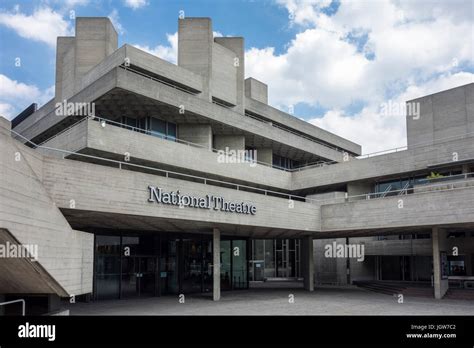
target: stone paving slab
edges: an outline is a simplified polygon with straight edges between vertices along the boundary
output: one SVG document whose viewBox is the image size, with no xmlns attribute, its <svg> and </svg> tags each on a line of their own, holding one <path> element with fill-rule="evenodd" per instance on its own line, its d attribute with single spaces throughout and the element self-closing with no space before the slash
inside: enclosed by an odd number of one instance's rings
<svg viewBox="0 0 474 348">
<path fill-rule="evenodd" d="M 443 315 L 474 315 L 474 301 L 458 300 L 437 300 L 433 298 L 405 297 L 403 303 L 399 305 L 397 297 L 375 293 L 356 288 L 316 288 L 314 292 L 310 292 L 300 289 L 259 289 L 241 290 L 230 292 L 222 292 L 220 302 L 213 302 L 211 294 L 193 295 L 186 295 L 184 303 L 178 303 L 178 296 L 169 296 L 120 300 L 114 300 L 84 303 L 69 304 L 64 307 L 70 309 L 70 315 Z M 289 303 L 290 294 L 294 295 L 294 303 Z"/>
</svg>

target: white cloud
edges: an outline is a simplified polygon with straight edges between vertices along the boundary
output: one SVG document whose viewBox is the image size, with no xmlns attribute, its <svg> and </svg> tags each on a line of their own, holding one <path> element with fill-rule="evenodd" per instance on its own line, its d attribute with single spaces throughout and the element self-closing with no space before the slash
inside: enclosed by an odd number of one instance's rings
<svg viewBox="0 0 474 348">
<path fill-rule="evenodd" d="M 47 7 L 42 7 L 37 9 L 30 15 L 20 12 L 18 7 L 12 12 L 0 12 L 0 24 L 5 26 L 15 31 L 20 36 L 24 38 L 45 43 L 54 48 L 57 36 L 67 36 L 72 35 L 72 28 L 69 22 L 65 21 L 62 16 L 62 15 Z"/>
<path fill-rule="evenodd" d="M 403 114 L 381 112 L 381 104 L 374 103 L 366 107 L 360 112 L 352 116 L 346 116 L 342 110 L 332 110 L 328 112 L 321 118 L 314 118 L 308 122 L 360 144 L 363 144 L 363 153 L 371 153 L 383 150 L 391 149 L 406 145 L 406 116 Z M 423 96 L 435 93 L 469 83 L 474 82 L 474 74 L 466 72 L 460 72 L 455 74 L 447 73 L 429 80 L 421 84 L 408 86 L 405 91 L 392 100 L 390 100 L 393 104 L 402 105 L 407 101 Z M 389 101 L 383 101 L 385 104 Z"/>
<path fill-rule="evenodd" d="M 68 8 L 72 8 L 78 6 L 84 6 L 88 5 L 90 1 L 88 0 L 66 0 L 64 1 L 60 1 Z"/>
<path fill-rule="evenodd" d="M 176 33 L 172 34 L 167 34 L 167 40 L 169 45 L 165 46 L 166 45 L 158 45 L 152 48 L 147 45 L 143 45 L 135 44 L 133 46 L 149 53 L 157 56 L 174 64 L 178 63 L 177 62 L 178 35 L 177 31 Z"/>
<path fill-rule="evenodd" d="M 0 115 L 4 116 L 10 120 L 33 102 L 38 103 L 38 106 L 42 105 L 50 100 L 54 97 L 55 89 L 53 85 L 45 90 L 40 90 L 36 85 L 30 85 L 10 79 L 10 78 L 0 73 Z"/>
<path fill-rule="evenodd" d="M 133 9 L 134 10 L 144 7 L 148 5 L 148 1 L 146 0 L 125 0 L 124 3 L 125 6 Z"/>
<path fill-rule="evenodd" d="M 123 35 L 125 32 L 125 30 L 122 25 L 120 21 L 120 18 L 117 9 L 113 9 L 111 13 L 108 16 L 109 20 L 110 19 L 116 30 L 119 35 Z"/>
<path fill-rule="evenodd" d="M 246 74 L 269 84 L 269 103 L 283 109 L 298 103 L 322 106 L 330 110 L 318 124 L 332 129 L 337 133 L 354 139 L 355 128 L 360 135 L 355 140 L 362 144 L 365 152 L 383 149 L 389 146 L 403 145 L 405 141 L 404 124 L 392 119 L 385 119 L 373 114 L 389 94 L 394 100 L 417 87 L 427 90 L 430 83 L 434 86 L 443 82 L 435 76 L 448 76 L 449 81 L 460 81 L 454 74 L 461 66 L 474 65 L 472 32 L 473 22 L 472 5 L 469 0 L 455 0 L 451 5 L 436 1 L 420 2 L 402 0 L 394 1 L 353 1 L 341 2 L 338 11 L 330 17 L 320 10 L 331 4 L 330 0 L 278 0 L 290 12 L 290 24 L 301 30 L 286 47 L 282 54 L 275 54 L 275 50 L 270 47 L 249 49 L 246 53 Z M 354 102 L 367 106 L 357 115 L 350 120 L 346 112 Z M 347 37 L 363 33 L 367 41 L 360 40 L 356 44 Z M 364 126 L 358 127 L 354 122 L 358 120 Z"/>
</svg>

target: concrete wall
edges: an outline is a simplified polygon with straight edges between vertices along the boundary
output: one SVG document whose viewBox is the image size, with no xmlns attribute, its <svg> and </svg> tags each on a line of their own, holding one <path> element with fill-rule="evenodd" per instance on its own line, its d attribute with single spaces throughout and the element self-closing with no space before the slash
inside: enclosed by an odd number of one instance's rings
<svg viewBox="0 0 474 348">
<path fill-rule="evenodd" d="M 203 90 L 201 97 L 211 102 L 211 86 L 212 64 L 212 55 L 213 39 L 212 24 L 210 18 L 186 18 L 178 20 L 178 66 L 182 67 L 190 71 L 203 77 Z"/>
<path fill-rule="evenodd" d="M 447 224 L 468 223 L 474 221 L 474 187 L 455 190 L 388 197 L 381 199 L 362 200 L 341 204 L 321 205 L 322 228 L 323 231 L 350 230 L 364 230 L 386 228 L 417 226 L 429 226 Z M 403 204 L 399 209 L 401 199 Z"/>
<path fill-rule="evenodd" d="M 356 160 L 334 164 L 322 167 L 310 168 L 293 173 L 293 190 L 299 189 L 336 184 L 380 177 L 397 174 L 410 173 L 420 170 L 428 170 L 427 166 L 443 163 L 447 163 L 451 162 L 455 165 L 453 153 L 458 153 L 458 160 L 470 159 L 474 158 L 474 144 L 471 138 L 463 139 L 447 141 L 436 145 L 413 148 L 403 151 Z"/>
<path fill-rule="evenodd" d="M 237 98 L 236 91 L 237 79 L 236 68 L 234 64 L 235 53 L 224 47 L 214 42 L 212 52 L 212 79 L 211 86 L 212 84 L 211 92 L 212 96 L 229 103 L 233 105 L 237 105 Z"/>
<path fill-rule="evenodd" d="M 343 285 L 347 284 L 347 280 L 346 271 L 347 267 L 346 262 L 347 258 L 334 258 L 325 256 L 325 246 L 330 245 L 334 242 L 345 245 L 347 240 L 344 238 L 336 238 L 334 239 L 327 239 L 315 240 L 313 241 L 314 249 L 315 273 L 315 280 L 316 284 L 322 284 Z"/>
<path fill-rule="evenodd" d="M 407 110 L 409 104 L 419 103 L 420 109 L 420 115 L 414 117 L 407 114 L 407 139 L 409 147 L 413 147 L 419 144 L 431 144 L 442 139 L 453 137 L 457 137 L 474 132 L 474 83 L 462 86 L 430 95 L 415 99 L 407 102 Z M 471 138 L 474 135 L 470 134 Z"/>
<path fill-rule="evenodd" d="M 74 94 L 75 72 L 75 37 L 58 37 L 57 40 L 56 56 L 55 89 L 55 101 L 60 102 Z"/>
<path fill-rule="evenodd" d="M 268 104 L 268 87 L 266 84 L 251 77 L 246 79 L 245 80 L 245 97 L 250 98 L 265 104 Z"/>
<path fill-rule="evenodd" d="M 109 18 L 103 17 L 76 17 L 75 44 L 75 78 L 78 79 L 85 75 L 91 69 L 115 51 L 118 47 L 118 40 L 117 33 Z"/>
<path fill-rule="evenodd" d="M 375 257 L 367 256 L 362 263 L 353 258 L 350 259 L 350 277 L 351 283 L 354 281 L 369 281 L 375 279 Z"/>
<path fill-rule="evenodd" d="M 151 165 L 164 165 L 179 168 L 188 172 L 193 171 L 204 174 L 210 173 L 224 180 L 236 180 L 250 184 L 262 185 L 276 189 L 290 186 L 291 173 L 279 170 L 263 165 L 256 164 L 251 166 L 247 163 L 219 163 L 218 154 L 200 147 L 195 147 L 170 141 L 136 132 L 108 124 L 104 129 L 98 121 L 89 120 L 80 123 L 47 142 L 43 146 L 72 151 L 84 150 L 93 153 L 99 151 L 103 155 L 120 160 L 124 159 L 125 153 L 130 153 L 132 163 Z M 49 156 L 62 158 L 63 154 L 53 150 L 37 149 L 42 153 Z M 194 125 L 188 128 L 194 133 L 195 126 L 206 131 L 206 125 Z M 178 130 L 181 134 L 181 124 Z M 190 136 L 196 137 L 192 132 Z M 206 134 L 204 141 L 208 139 Z"/>
<path fill-rule="evenodd" d="M 271 148 L 258 148 L 256 149 L 257 155 L 257 161 L 260 162 L 266 163 L 272 165 L 273 163 L 273 149 Z"/>
<path fill-rule="evenodd" d="M 209 150 L 211 150 L 213 146 L 212 141 L 212 129 L 210 125 L 194 124 L 179 124 L 178 129 L 178 138 L 182 140 L 201 145 Z"/>
<path fill-rule="evenodd" d="M 93 235 L 86 233 L 72 230 L 70 226 L 49 195 L 43 185 L 44 173 L 44 157 L 34 150 L 25 146 L 11 138 L 8 130 L 9 122 L 0 117 L 0 146 L 4 152 L 0 159 L 1 163 L 0 200 L 0 228 L 6 229 L 23 245 L 38 245 L 38 262 L 45 271 L 52 276 L 63 290 L 57 290 L 58 295 L 65 296 L 72 294 L 77 295 L 92 292 L 93 242 Z M 22 271 L 14 273 L 19 277 L 23 277 Z M 17 292 L 28 292 L 32 289 L 21 289 Z"/>
<path fill-rule="evenodd" d="M 215 136 L 214 134 L 214 148 L 218 150 L 225 150 L 227 146 L 230 150 L 245 150 L 245 137 L 242 135 L 220 135 L 216 134 Z"/>
<path fill-rule="evenodd" d="M 234 110 L 242 114 L 244 113 L 244 104 L 245 100 L 244 91 L 245 63 L 245 51 L 244 38 L 240 37 L 216 37 L 214 40 L 216 44 L 218 44 L 228 49 L 233 52 L 234 56 L 233 66 L 235 71 L 236 79 L 236 84 L 235 88 L 236 92 L 236 107 L 234 107 Z M 213 78 L 216 79 L 223 78 L 220 76 L 213 75 Z"/>
<path fill-rule="evenodd" d="M 287 199 L 269 196 L 194 182 L 125 170 L 70 160 L 64 160 L 49 158 L 44 161 L 44 183 L 56 206 L 60 208 L 70 209 L 70 199 L 75 199 L 75 209 L 79 211 L 89 211 L 116 214 L 113 220 L 118 220 L 121 214 L 129 227 L 129 220 L 126 216 L 147 217 L 174 221 L 175 224 L 186 223 L 206 224 L 210 226 L 221 225 L 234 226 L 233 230 L 237 230 L 246 235 L 253 233 L 256 239 L 259 235 L 259 228 L 264 226 L 264 231 L 268 232 L 271 228 L 289 232 L 296 231 L 303 233 L 310 233 L 317 230 L 319 223 L 319 213 L 312 204 L 295 201 L 293 207 L 289 205 Z M 162 187 L 166 192 L 179 190 L 183 194 L 188 194 L 204 198 L 207 194 L 223 197 L 227 200 L 235 202 L 244 202 L 254 204 L 257 208 L 257 213 L 253 215 L 247 215 L 187 207 L 181 208 L 177 206 L 152 203 L 148 202 L 149 194 L 148 185 Z M 222 234 L 227 233 L 222 227 Z"/>
</svg>

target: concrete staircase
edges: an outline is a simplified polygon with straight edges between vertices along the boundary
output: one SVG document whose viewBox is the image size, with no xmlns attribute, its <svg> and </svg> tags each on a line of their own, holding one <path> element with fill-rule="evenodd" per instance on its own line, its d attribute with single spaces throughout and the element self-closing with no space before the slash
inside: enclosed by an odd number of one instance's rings
<svg viewBox="0 0 474 348">
<path fill-rule="evenodd" d="M 409 282 L 383 281 L 356 281 L 352 283 L 361 288 L 371 291 L 388 295 L 394 295 L 403 294 L 404 296 L 425 297 L 433 297 L 433 290 L 429 283 Z"/>
<path fill-rule="evenodd" d="M 467 300 L 474 300 L 474 289 L 449 289 L 444 297 L 446 299 Z"/>
</svg>

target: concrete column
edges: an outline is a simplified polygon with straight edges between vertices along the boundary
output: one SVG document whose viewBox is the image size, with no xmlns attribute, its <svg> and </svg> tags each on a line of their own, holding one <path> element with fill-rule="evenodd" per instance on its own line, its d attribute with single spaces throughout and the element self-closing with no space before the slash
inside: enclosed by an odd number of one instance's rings
<svg viewBox="0 0 474 348">
<path fill-rule="evenodd" d="M 179 124 L 178 129 L 178 139 L 186 141 L 196 144 L 200 145 L 210 150 L 212 149 L 212 129 L 210 125 L 190 124 Z"/>
<path fill-rule="evenodd" d="M 257 153 L 257 160 L 258 162 L 262 162 L 267 164 L 272 165 L 273 159 L 273 149 L 271 148 L 258 148 L 256 149 Z"/>
<path fill-rule="evenodd" d="M 448 279 L 442 279 L 441 260 L 440 254 L 442 251 L 446 251 L 446 232 L 438 227 L 434 227 L 432 230 L 433 261 L 433 267 L 434 297 L 437 299 L 441 299 L 446 293 L 449 288 Z"/>
<path fill-rule="evenodd" d="M 214 227 L 213 232 L 213 301 L 220 301 L 220 230 Z"/>
<path fill-rule="evenodd" d="M 302 238 L 301 249 L 301 262 L 302 272 L 304 280 L 304 288 L 309 291 L 314 291 L 314 268 L 313 245 L 313 240 L 311 236 L 307 236 Z"/>
<path fill-rule="evenodd" d="M 221 135 L 217 134 L 219 135 L 214 135 L 214 142 L 213 147 L 218 150 L 223 150 L 225 151 L 227 147 L 229 151 L 245 150 L 245 136 L 243 135 Z"/>
</svg>

